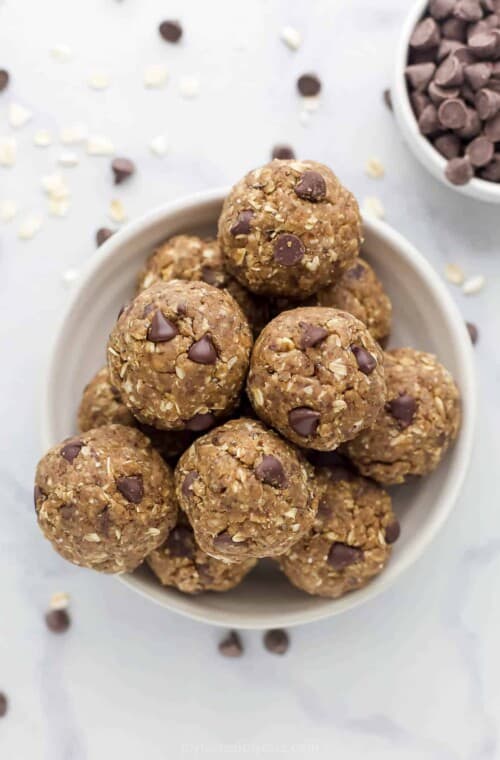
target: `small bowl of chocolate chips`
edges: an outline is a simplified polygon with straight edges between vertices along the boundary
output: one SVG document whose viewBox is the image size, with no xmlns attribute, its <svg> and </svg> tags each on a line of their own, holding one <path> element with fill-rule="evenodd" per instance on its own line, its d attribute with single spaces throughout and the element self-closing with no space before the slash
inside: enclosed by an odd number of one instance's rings
<svg viewBox="0 0 500 760">
<path fill-rule="evenodd" d="M 396 71 L 392 89 L 392 97 L 395 116 L 407 143 L 426 168 L 438 179 L 460 193 L 491 203 L 500 203 L 500 0 L 419 0 L 412 8 L 405 23 L 398 47 Z"/>
</svg>

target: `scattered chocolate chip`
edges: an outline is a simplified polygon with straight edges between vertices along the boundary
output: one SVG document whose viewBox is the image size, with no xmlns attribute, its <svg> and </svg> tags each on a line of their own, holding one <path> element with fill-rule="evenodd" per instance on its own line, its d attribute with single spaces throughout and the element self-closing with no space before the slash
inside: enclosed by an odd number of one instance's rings
<svg viewBox="0 0 500 760">
<path fill-rule="evenodd" d="M 106 241 L 114 234 L 113 230 L 106 228 L 99 228 L 96 233 L 96 242 L 98 247 L 102 245 Z"/>
<path fill-rule="evenodd" d="M 265 455 L 255 468 L 255 476 L 263 483 L 279 488 L 284 488 L 287 484 L 287 479 L 281 462 L 275 457 L 271 455 Z"/>
<path fill-rule="evenodd" d="M 471 108 L 467 108 L 466 119 L 466 125 L 461 129 L 457 129 L 456 132 L 463 140 L 470 140 L 479 134 L 481 130 L 481 123 L 477 112 Z"/>
<path fill-rule="evenodd" d="M 239 213 L 237 219 L 235 223 L 230 230 L 231 235 L 235 236 L 244 235 L 248 235 L 251 230 L 251 223 L 254 213 L 252 210 L 244 210 Z"/>
<path fill-rule="evenodd" d="M 467 24 L 464 20 L 458 19 L 454 17 L 450 17 L 445 20 L 441 26 L 441 32 L 443 37 L 465 43 L 467 34 Z"/>
<path fill-rule="evenodd" d="M 494 144 L 485 137 L 478 137 L 469 143 L 466 149 L 466 155 L 468 156 L 473 167 L 482 167 L 487 165 L 492 160 L 494 153 Z"/>
<path fill-rule="evenodd" d="M 281 233 L 276 239 L 274 245 L 274 260 L 279 264 L 287 267 L 296 265 L 303 257 L 305 253 L 305 248 L 300 238 L 292 234 L 286 233 Z"/>
<path fill-rule="evenodd" d="M 230 534 L 226 530 L 217 535 L 213 539 L 213 544 L 215 548 L 225 549 L 229 548 L 233 548 L 238 545 L 233 540 Z"/>
<path fill-rule="evenodd" d="M 352 345 L 351 349 L 356 359 L 360 371 L 367 375 L 371 374 L 377 366 L 377 362 L 376 358 L 363 347 L 356 345 Z"/>
<path fill-rule="evenodd" d="M 309 408 L 305 407 L 298 407 L 290 411 L 288 415 L 288 421 L 291 428 L 299 435 L 305 437 L 311 436 L 315 433 L 320 421 L 320 413 Z"/>
<path fill-rule="evenodd" d="M 201 580 L 206 583 L 210 583 L 214 580 L 211 572 L 210 571 L 210 566 L 206 563 L 195 563 L 196 570 Z"/>
<path fill-rule="evenodd" d="M 61 517 L 65 520 L 71 520 L 73 517 L 75 512 L 75 508 L 74 504 L 69 503 L 61 505 L 59 509 L 59 513 Z"/>
<path fill-rule="evenodd" d="M 10 76 L 7 70 L 4 69 L 0 69 L 0 92 L 1 92 L 7 88 L 9 84 Z"/>
<path fill-rule="evenodd" d="M 51 632 L 56 633 L 64 633 L 69 629 L 71 622 L 68 612 L 64 609 L 55 609 L 47 612 L 45 616 L 46 625 Z"/>
<path fill-rule="evenodd" d="M 500 112 L 497 115 L 490 119 L 485 122 L 484 131 L 484 135 L 493 142 L 500 142 Z"/>
<path fill-rule="evenodd" d="M 490 89 L 484 88 L 477 93 L 475 99 L 475 104 L 479 117 L 484 120 L 490 119 L 496 115 L 500 110 L 500 93 Z"/>
<path fill-rule="evenodd" d="M 492 72 L 492 68 L 491 63 L 483 62 L 468 64 L 464 69 L 464 73 L 465 79 L 472 89 L 475 91 L 482 89 L 487 84 Z"/>
<path fill-rule="evenodd" d="M 80 441 L 70 441 L 61 448 L 60 452 L 61 456 L 67 461 L 71 464 L 80 452 L 84 444 Z"/>
<path fill-rule="evenodd" d="M 182 35 L 183 31 L 181 26 L 178 21 L 163 21 L 159 26 L 159 32 L 162 38 L 166 41 L 172 43 L 177 43 L 180 39 Z"/>
<path fill-rule="evenodd" d="M 475 346 L 478 341 L 479 337 L 479 331 L 477 327 L 474 323 L 468 322 L 466 322 L 466 326 L 472 343 Z"/>
<path fill-rule="evenodd" d="M 446 100 L 450 98 L 458 98 L 460 94 L 460 88 L 457 87 L 447 88 L 437 85 L 435 79 L 429 84 L 428 93 L 432 102 L 436 106 L 438 106 Z"/>
<path fill-rule="evenodd" d="M 319 345 L 328 335 L 328 331 L 320 326 L 304 323 L 300 323 L 300 327 L 302 328 L 301 343 L 301 348 L 304 350 Z"/>
<path fill-rule="evenodd" d="M 350 278 L 348 279 L 360 280 L 364 277 L 367 272 L 365 265 L 358 261 L 355 265 L 351 267 L 346 271 L 344 276 Z"/>
<path fill-rule="evenodd" d="M 438 112 L 435 105 L 430 104 L 425 107 L 418 119 L 418 123 L 420 132 L 425 135 L 432 135 L 440 131 L 441 127 L 440 121 L 438 117 Z"/>
<path fill-rule="evenodd" d="M 436 85 L 444 88 L 457 87 L 464 83 L 464 67 L 456 55 L 450 55 L 439 66 L 435 74 L 434 81 Z"/>
<path fill-rule="evenodd" d="M 385 537 L 386 543 L 390 545 L 396 542 L 400 535 L 401 531 L 399 521 L 395 520 L 387 526 L 385 530 Z"/>
<path fill-rule="evenodd" d="M 328 564 L 336 570 L 341 570 L 351 565 L 361 561 L 363 558 L 363 551 L 356 547 L 353 547 L 341 542 L 334 542 L 330 548 L 327 559 Z"/>
<path fill-rule="evenodd" d="M 142 475 L 135 475 L 131 476 L 123 476 L 116 479 L 116 485 L 117 489 L 124 497 L 128 502 L 136 504 L 142 501 L 144 494 L 144 488 Z"/>
<path fill-rule="evenodd" d="M 326 183 L 323 177 L 320 173 L 313 171 L 308 171 L 303 173 L 299 181 L 294 188 L 295 194 L 300 198 L 312 202 L 318 202 L 322 200 L 326 197 Z"/>
<path fill-rule="evenodd" d="M 436 138 L 434 142 L 434 146 L 442 156 L 449 160 L 450 159 L 458 157 L 460 154 L 462 145 L 459 136 L 449 133 L 448 134 L 442 135 Z"/>
<path fill-rule="evenodd" d="M 405 74 L 408 82 L 413 89 L 422 92 L 426 89 L 432 78 L 435 72 L 437 66 L 433 63 L 427 63 L 413 64 L 406 67 Z"/>
<path fill-rule="evenodd" d="M 416 50 L 428 50 L 437 47 L 440 41 L 440 33 L 439 28 L 435 20 L 431 17 L 427 17 L 420 21 L 414 29 L 410 38 L 410 47 Z"/>
<path fill-rule="evenodd" d="M 295 158 L 295 154 L 294 150 L 289 145 L 279 144 L 274 146 L 272 150 L 272 159 L 291 160 Z"/>
<path fill-rule="evenodd" d="M 0 692 L 0 718 L 2 718 L 7 714 L 8 710 L 8 700 L 6 696 L 3 692 Z"/>
<path fill-rule="evenodd" d="M 289 637 L 286 631 L 279 629 L 273 629 L 266 632 L 263 639 L 264 646 L 270 653 L 274 654 L 283 655 L 288 651 L 289 645 Z"/>
<path fill-rule="evenodd" d="M 329 520 L 333 514 L 333 509 L 324 496 L 319 502 L 317 514 L 317 517 L 325 521 Z"/>
<path fill-rule="evenodd" d="M 114 177 L 114 184 L 120 184 L 133 175 L 135 171 L 135 167 L 134 163 L 130 160 L 126 158 L 115 158 L 112 162 L 111 166 Z"/>
<path fill-rule="evenodd" d="M 387 408 L 390 413 L 398 422 L 400 428 L 404 429 L 408 427 L 413 421 L 417 406 L 415 398 L 406 393 L 402 393 L 397 397 L 387 402 Z"/>
<path fill-rule="evenodd" d="M 469 23 L 482 19 L 483 13 L 481 6 L 477 0 L 458 0 L 453 11 L 455 17 Z"/>
<path fill-rule="evenodd" d="M 468 44 L 470 50 L 476 58 L 487 60 L 492 59 L 495 55 L 498 43 L 498 36 L 493 29 L 492 31 L 479 32 L 470 38 Z"/>
<path fill-rule="evenodd" d="M 321 82 L 318 77 L 314 74 L 305 74 L 300 76 L 297 82 L 297 86 L 300 94 L 306 97 L 309 97 L 318 95 L 321 89 Z"/>
<path fill-rule="evenodd" d="M 190 419 L 185 422 L 185 429 L 190 431 L 197 432 L 202 432 L 207 430 L 215 424 L 216 420 L 215 416 L 211 413 L 200 413 L 195 415 Z"/>
<path fill-rule="evenodd" d="M 424 110 L 431 102 L 429 97 L 425 93 L 417 91 L 413 91 L 410 96 L 410 101 L 415 115 L 418 119 Z"/>
<path fill-rule="evenodd" d="M 159 309 L 155 311 L 152 320 L 147 332 L 147 339 L 153 343 L 168 342 L 178 335 L 178 330 L 175 324 L 165 317 Z"/>
<path fill-rule="evenodd" d="M 188 312 L 187 304 L 185 302 L 181 302 L 177 304 L 176 309 L 176 313 L 180 316 L 186 316 Z"/>
<path fill-rule="evenodd" d="M 465 47 L 462 42 L 459 42 L 455 40 L 451 40 L 446 38 L 442 39 L 438 49 L 436 58 L 438 62 L 442 62 L 448 55 L 452 54 Z"/>
<path fill-rule="evenodd" d="M 218 645 L 219 652 L 226 657 L 240 657 L 243 653 L 243 647 L 239 634 L 232 630 Z"/>
<path fill-rule="evenodd" d="M 198 364 L 209 365 L 215 364 L 217 360 L 217 353 L 211 337 L 208 333 L 200 339 L 192 344 L 187 355 L 190 360 Z"/>
<path fill-rule="evenodd" d="M 464 185 L 472 178 L 473 174 L 472 166 L 468 157 L 464 157 L 462 158 L 458 157 L 450 160 L 447 165 L 445 171 L 445 176 L 452 184 L 459 185 Z"/>
<path fill-rule="evenodd" d="M 467 117 L 467 109 L 464 102 L 460 99 L 456 98 L 447 100 L 441 104 L 438 110 L 438 119 L 442 127 L 449 129 L 458 130 L 462 128 L 466 125 Z"/>
<path fill-rule="evenodd" d="M 169 552 L 174 557 L 194 557 L 196 549 L 193 533 L 187 526 L 179 525 L 174 527 L 168 536 L 165 545 Z"/>
<path fill-rule="evenodd" d="M 183 481 L 181 491 L 182 489 L 182 494 L 186 497 L 190 497 L 192 490 L 192 486 L 194 482 L 198 477 L 198 472 L 194 471 L 190 471 L 186 476 Z"/>
<path fill-rule="evenodd" d="M 383 98 L 384 102 L 388 109 L 392 112 L 393 110 L 392 96 L 389 88 L 385 88 L 383 92 Z"/>
</svg>

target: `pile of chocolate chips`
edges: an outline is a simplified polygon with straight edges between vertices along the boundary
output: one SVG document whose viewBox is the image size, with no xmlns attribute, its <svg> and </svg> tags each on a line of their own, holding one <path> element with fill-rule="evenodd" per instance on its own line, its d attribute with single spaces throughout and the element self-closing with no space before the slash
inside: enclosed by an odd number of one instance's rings
<svg viewBox="0 0 500 760">
<path fill-rule="evenodd" d="M 448 180 L 457 185 L 464 185 L 475 175 L 490 182 L 500 182 L 500 0 L 430 0 L 426 13 L 411 35 L 408 64 L 406 74 L 411 103 L 421 132 L 448 161 L 445 173 Z"/>
</svg>

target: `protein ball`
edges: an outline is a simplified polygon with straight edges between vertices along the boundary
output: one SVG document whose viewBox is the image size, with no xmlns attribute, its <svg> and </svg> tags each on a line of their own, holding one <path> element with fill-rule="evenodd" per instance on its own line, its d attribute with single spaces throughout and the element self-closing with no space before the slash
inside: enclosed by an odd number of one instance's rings
<svg viewBox="0 0 500 760">
<path fill-rule="evenodd" d="M 328 167 L 313 161 L 276 160 L 249 173 L 234 187 L 225 201 L 219 221 L 219 240 L 229 270 L 244 286 L 257 293 L 303 299 L 335 280 L 357 257 L 362 237 L 360 213 L 355 198 L 346 190 Z"/>
<path fill-rule="evenodd" d="M 231 421 L 201 437 L 183 454 L 175 470 L 176 490 L 180 505 L 187 514 L 200 547 L 212 557 L 237 561 L 267 556 L 276 556 L 284 552 L 311 527 L 316 509 L 309 486 L 310 466 L 292 447 L 258 422 L 243 418 Z"/>
<path fill-rule="evenodd" d="M 74 564 L 109 573 L 120 573 L 133 570 L 158 546 L 163 543 L 177 519 L 177 507 L 171 470 L 153 448 L 149 439 L 136 429 L 119 425 L 108 425 L 91 430 L 77 437 L 70 438 L 49 450 L 38 464 L 35 481 L 35 503 L 40 529 L 59 554 Z"/>
<path fill-rule="evenodd" d="M 459 429 L 461 416 L 459 391 L 451 375 L 437 360 L 435 356 L 409 348 L 388 351 L 385 355 L 385 365 L 387 388 L 387 403 L 381 411 L 373 428 L 364 431 L 347 445 L 348 454 L 362 474 L 386 485 L 403 483 L 409 475 L 426 475 L 437 467 L 449 446 L 456 437 Z"/>
<path fill-rule="evenodd" d="M 252 339 L 248 323 L 237 303 L 228 293 L 201 282 L 174 281 L 155 285 L 139 294 L 120 316 L 110 336 L 108 346 L 108 361 L 111 381 L 118 389 L 125 404 L 141 422 L 162 429 L 186 429 L 198 432 L 210 428 L 219 417 L 227 415 L 237 404 L 247 370 Z"/>
<path fill-rule="evenodd" d="M 326 597 L 337 598 L 350 591 L 361 588 L 382 571 L 391 554 L 391 545 L 399 535 L 399 524 L 391 508 L 391 498 L 381 487 L 362 477 L 351 474 L 343 468 L 331 469 L 322 468 L 317 470 L 312 482 L 319 502 L 318 512 L 311 531 L 280 558 L 280 566 L 293 585 L 310 594 Z"/>
<path fill-rule="evenodd" d="M 296 444 L 304 447 L 327 451 L 354 437 L 363 429 L 374 423 L 385 401 L 385 386 L 382 350 L 362 323 L 347 312 L 321 307 L 302 307 L 282 313 L 266 326 L 257 340 L 252 353 L 246 391 L 258 416 Z"/>
<path fill-rule="evenodd" d="M 167 282 L 176 279 L 191 281 L 202 281 L 217 288 L 227 290 L 237 302 L 255 331 L 259 332 L 268 320 L 267 304 L 249 293 L 225 270 L 223 257 L 217 241 L 190 235 L 178 235 L 167 240 L 158 247 L 148 259 L 138 278 L 138 288 L 139 292 L 161 281 Z"/>
<path fill-rule="evenodd" d="M 193 531 L 185 515 L 180 511 L 177 525 L 173 528 L 164 544 L 147 557 L 147 563 L 163 585 L 176 588 L 182 592 L 192 594 L 208 591 L 227 591 L 237 586 L 255 565 L 258 560 L 248 559 L 240 563 L 224 561 L 212 557 L 205 553 L 196 543 Z"/>
</svg>

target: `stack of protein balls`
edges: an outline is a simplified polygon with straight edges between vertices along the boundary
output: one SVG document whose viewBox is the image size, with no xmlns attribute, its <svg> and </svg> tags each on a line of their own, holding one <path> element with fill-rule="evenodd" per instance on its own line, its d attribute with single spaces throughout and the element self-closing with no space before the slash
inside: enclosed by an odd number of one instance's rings
<svg viewBox="0 0 500 760">
<path fill-rule="evenodd" d="M 217 242 L 183 234 L 163 242 L 152 254 L 139 276 L 138 295 L 122 310 L 108 340 L 108 364 L 86 386 L 79 412 L 80 433 L 52 448 L 37 465 L 35 493 L 36 509 L 41 530 L 63 557 L 79 565 L 111 573 L 131 572 L 145 560 L 162 583 L 188 593 L 229 590 L 238 584 L 262 557 L 276 558 L 292 584 L 310 593 L 334 598 L 365 584 L 385 567 L 400 529 L 384 487 L 432 472 L 455 437 L 460 423 L 459 393 L 450 374 L 430 355 L 407 347 L 384 352 L 381 345 L 390 332 L 391 303 L 373 269 L 358 255 L 363 237 L 357 201 L 326 166 L 311 161 L 277 160 L 248 174 L 232 190 L 222 208 Z"/>
</svg>

